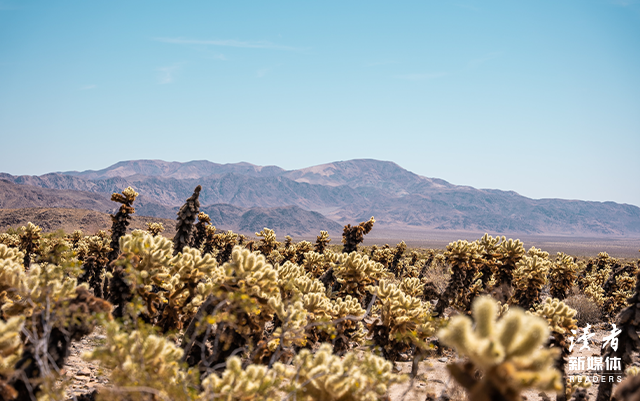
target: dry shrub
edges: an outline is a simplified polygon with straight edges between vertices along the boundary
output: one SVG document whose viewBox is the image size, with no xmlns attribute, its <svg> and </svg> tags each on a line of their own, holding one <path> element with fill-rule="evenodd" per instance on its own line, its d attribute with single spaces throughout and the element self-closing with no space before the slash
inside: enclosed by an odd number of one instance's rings
<svg viewBox="0 0 640 401">
<path fill-rule="evenodd" d="M 602 321 L 602 312 L 596 303 L 583 294 L 579 294 L 577 295 L 573 295 L 565 299 L 564 302 L 569 306 L 577 311 L 575 318 L 578 322 L 578 326 L 582 327 L 588 324 L 594 324 Z"/>
</svg>

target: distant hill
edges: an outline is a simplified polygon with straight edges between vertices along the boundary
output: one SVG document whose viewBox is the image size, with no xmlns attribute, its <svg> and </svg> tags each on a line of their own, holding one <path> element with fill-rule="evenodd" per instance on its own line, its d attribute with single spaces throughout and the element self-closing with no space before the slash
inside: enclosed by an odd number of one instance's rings
<svg viewBox="0 0 640 401">
<path fill-rule="evenodd" d="M 313 224 L 328 226 L 330 219 L 340 225 L 359 222 L 375 216 L 378 227 L 398 229 L 407 228 L 441 231 L 461 230 L 507 234 L 640 237 L 640 208 L 625 204 L 555 199 L 530 199 L 513 192 L 453 185 L 441 179 L 424 177 L 406 170 L 392 162 L 367 159 L 357 159 L 287 171 L 275 166 L 256 166 L 248 163 L 220 164 L 204 161 L 183 163 L 152 160 L 124 161 L 99 171 L 52 173 L 39 176 L 14 176 L 0 172 L 0 178 L 17 184 L 109 195 L 132 185 L 140 194 L 137 212 L 162 217 L 173 217 L 178 207 L 190 196 L 197 185 L 203 185 L 200 201 L 203 206 L 226 204 L 210 211 L 235 227 L 255 227 L 259 221 L 283 224 L 291 231 L 303 231 Z M 318 212 L 328 219 L 323 222 L 316 216 L 302 213 Z M 294 206 L 298 209 L 278 210 Z"/>
<path fill-rule="evenodd" d="M 69 208 L 24 208 L 20 209 L 0 209 L 0 230 L 4 231 L 9 227 L 18 228 L 27 224 L 28 221 L 41 227 L 44 232 L 51 232 L 59 230 L 63 230 L 67 233 L 71 233 L 75 230 L 80 229 L 87 235 L 94 234 L 99 230 L 109 230 L 111 227 L 111 219 L 109 214 L 99 212 L 92 210 Z M 153 217 L 133 215 L 131 224 L 128 228 L 129 233 L 135 229 L 147 229 L 146 223 L 153 222 L 162 222 L 165 229 L 163 235 L 171 237 L 175 236 L 175 221 Z"/>
<path fill-rule="evenodd" d="M 0 209 L 4 209 L 0 223 L 0 230 L 7 226 L 23 225 L 30 221 L 41 226 L 46 231 L 77 228 L 94 230 L 111 228 L 111 222 L 108 214 L 100 212 L 114 213 L 120 205 L 109 200 L 105 194 L 43 188 L 33 186 L 16 184 L 0 179 Z M 301 236 L 318 235 L 320 230 L 327 230 L 334 234 L 341 233 L 342 226 L 316 212 L 308 211 L 296 206 L 290 206 L 271 208 L 243 208 L 222 204 L 214 204 L 200 209 L 210 215 L 213 224 L 220 229 L 252 234 L 266 227 L 273 229 L 281 236 L 286 235 Z M 134 205 L 136 209 L 135 217 L 142 222 L 137 228 L 146 228 L 145 222 L 160 220 L 165 222 L 165 229 L 175 227 L 175 217 L 179 208 L 150 203 L 140 203 L 137 199 Z"/>
</svg>

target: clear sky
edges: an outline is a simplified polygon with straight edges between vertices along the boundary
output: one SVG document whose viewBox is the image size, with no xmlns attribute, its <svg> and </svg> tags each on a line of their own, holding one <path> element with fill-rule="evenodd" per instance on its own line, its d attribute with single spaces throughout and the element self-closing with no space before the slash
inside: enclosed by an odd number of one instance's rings
<svg viewBox="0 0 640 401">
<path fill-rule="evenodd" d="M 292 169 L 357 157 L 390 160 L 416 173 L 474 187 L 513 190 L 532 198 L 561 198 L 620 202 L 640 205 L 640 0 L 455 1 L 146 1 L 0 0 L 0 171 L 17 175 L 102 168 L 125 159 L 160 159 L 170 161 L 208 160 L 220 163 L 246 162 Z"/>
</svg>

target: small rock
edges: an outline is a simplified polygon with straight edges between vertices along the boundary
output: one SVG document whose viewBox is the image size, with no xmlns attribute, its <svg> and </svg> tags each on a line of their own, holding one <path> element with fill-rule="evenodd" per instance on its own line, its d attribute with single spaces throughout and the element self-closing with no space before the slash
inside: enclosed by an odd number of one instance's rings
<svg viewBox="0 0 640 401">
<path fill-rule="evenodd" d="M 106 340 L 107 337 L 104 335 L 96 335 L 94 338 L 97 340 Z"/>
<path fill-rule="evenodd" d="M 77 372 L 77 375 L 84 376 L 89 376 L 91 375 L 91 371 L 89 369 L 85 368 Z"/>
<path fill-rule="evenodd" d="M 440 362 L 447 362 L 448 360 L 448 358 L 444 357 L 437 360 Z"/>
</svg>

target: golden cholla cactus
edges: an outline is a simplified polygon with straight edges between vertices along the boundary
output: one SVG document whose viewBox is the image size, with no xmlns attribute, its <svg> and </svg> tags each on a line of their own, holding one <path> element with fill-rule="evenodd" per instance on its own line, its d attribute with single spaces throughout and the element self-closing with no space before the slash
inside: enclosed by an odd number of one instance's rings
<svg viewBox="0 0 640 401">
<path fill-rule="evenodd" d="M 18 264 L 22 264 L 24 259 L 24 253 L 19 250 L 18 248 L 14 247 L 10 247 L 4 244 L 0 244 L 0 260 L 9 260 L 13 262 Z"/>
<path fill-rule="evenodd" d="M 262 255 L 250 252 L 249 250 L 235 247 L 232 253 L 231 260 L 222 266 L 225 273 L 224 283 L 227 284 L 237 286 L 239 290 L 249 295 L 258 297 L 265 300 L 275 296 L 279 296 L 278 277 L 278 273 L 265 259 Z"/>
<path fill-rule="evenodd" d="M 230 230 L 226 232 L 216 233 L 215 234 L 216 228 L 212 226 L 207 226 L 203 249 L 203 253 L 210 253 L 215 256 L 219 264 L 223 264 L 229 260 L 234 247 L 239 244 L 239 240 L 243 237 L 242 236 L 234 233 Z"/>
<path fill-rule="evenodd" d="M 481 274 L 480 279 L 483 287 L 486 291 L 490 291 L 496 283 L 494 276 L 501 268 L 502 264 L 501 258 L 501 254 L 499 250 L 502 242 L 506 241 L 506 237 L 493 237 L 486 233 L 481 238 L 475 242 L 479 245 L 479 251 L 482 256 L 482 260 L 479 267 L 479 271 Z"/>
<path fill-rule="evenodd" d="M 304 254 L 304 258 L 301 264 L 304 266 L 306 271 L 310 273 L 314 277 L 319 277 L 330 268 L 335 266 L 335 264 L 341 259 L 341 254 L 337 254 L 327 249 L 322 254 L 314 251 L 307 252 Z"/>
<path fill-rule="evenodd" d="M 401 260 L 407 248 L 407 244 L 402 240 L 396 247 L 393 258 L 389 267 L 389 269 L 397 278 L 403 274 L 403 270 L 404 266 L 401 265 Z"/>
<path fill-rule="evenodd" d="M 383 348 L 385 356 L 392 361 L 397 361 L 401 353 L 406 353 L 414 345 L 424 348 L 428 347 L 425 342 L 428 337 L 434 334 L 436 326 L 430 312 L 430 304 L 422 301 L 418 298 L 408 295 L 401 290 L 397 285 L 389 283 L 383 278 L 376 287 L 371 286 L 367 289 L 376 295 L 380 302 L 379 318 L 371 325 L 370 329 L 373 333 L 373 339 L 375 343 Z"/>
<path fill-rule="evenodd" d="M 84 252 L 83 267 L 84 273 L 79 277 L 79 281 L 88 283 L 96 296 L 103 297 L 103 277 L 105 273 L 105 269 L 109 261 L 108 254 L 112 249 L 110 246 L 110 239 L 98 236 L 84 237 L 77 245 L 82 247 Z"/>
<path fill-rule="evenodd" d="M 586 275 L 583 280 L 584 292 L 586 296 L 590 298 L 598 305 L 602 307 L 606 301 L 605 292 L 603 288 L 608 279 L 612 271 L 611 267 L 607 262 L 609 258 L 606 252 L 600 252 L 597 263 L 587 267 Z"/>
<path fill-rule="evenodd" d="M 551 262 L 537 255 L 530 256 L 524 255 L 516 265 L 516 269 L 513 274 L 513 284 L 515 292 L 512 300 L 524 309 L 529 309 L 540 302 L 540 294 L 542 289 L 547 283 L 547 277 Z"/>
<path fill-rule="evenodd" d="M 35 252 L 38 247 L 38 244 L 41 237 L 41 228 L 35 225 L 30 222 L 25 226 L 21 227 L 19 236 L 20 240 L 19 245 L 20 249 L 24 252 L 24 264 L 25 268 L 29 268 L 31 263 L 31 257 Z"/>
<path fill-rule="evenodd" d="M 122 275 L 133 295 L 133 310 L 139 304 L 147 321 L 160 324 L 164 332 L 182 327 L 183 323 L 191 317 L 205 298 L 213 292 L 212 280 L 222 280 L 224 274 L 213 257 L 206 253 L 203 257 L 198 250 L 186 247 L 175 256 L 172 255 L 173 247 L 170 240 L 161 236 L 155 236 L 143 231 L 138 230 L 121 238 L 120 245 L 123 255 L 118 263 L 124 266 L 124 270 L 116 270 L 113 274 Z M 161 311 L 158 309 L 161 304 L 165 304 Z M 126 299 L 119 302 L 128 302 Z"/>
<path fill-rule="evenodd" d="M 68 270 L 58 265 L 48 264 L 35 264 L 25 273 L 22 266 L 11 260 L 0 260 L 0 294 L 6 291 L 4 298 L 0 302 L 4 303 L 2 309 L 6 317 L 21 315 L 29 316 L 42 310 L 45 306 L 64 299 L 72 298 L 76 295 L 77 280 L 69 276 Z"/>
<path fill-rule="evenodd" d="M 482 262 L 482 256 L 480 247 L 477 242 L 469 242 L 465 240 L 458 240 L 447 245 L 447 250 L 444 255 L 445 258 L 450 267 L 451 276 L 446 288 L 440 298 L 436 307 L 436 314 L 441 315 L 449 304 L 456 306 L 462 310 L 467 310 L 477 293 L 468 291 L 478 279 L 478 268 Z M 474 287 L 479 290 L 478 286 Z"/>
<path fill-rule="evenodd" d="M 515 269 L 517 263 L 526 252 L 523 243 L 519 240 L 508 239 L 507 241 L 502 241 L 498 249 L 500 256 L 501 265 L 496 278 L 497 285 L 505 284 L 510 286 L 513 276 L 513 272 Z"/>
<path fill-rule="evenodd" d="M 301 350 L 295 358 L 291 366 L 287 367 L 286 374 L 289 383 L 282 388 L 288 393 L 290 399 L 296 399 L 302 401 L 323 401 L 327 400 L 344 401 L 372 401 L 384 399 L 390 386 L 406 380 L 406 376 L 397 375 L 392 372 L 392 364 L 384 359 L 367 352 L 362 355 L 354 352 L 347 353 L 342 359 L 332 353 L 330 344 L 323 344 L 315 354 L 306 349 Z"/>
<path fill-rule="evenodd" d="M 200 250 L 201 245 L 205 242 L 208 232 L 207 228 L 211 226 L 211 218 L 205 213 L 201 211 L 197 214 L 198 221 L 195 225 L 195 234 L 194 232 L 192 247 Z"/>
<path fill-rule="evenodd" d="M 148 223 L 147 224 L 147 230 L 151 235 L 155 236 L 159 235 L 165 230 L 163 224 L 160 222 L 150 222 Z"/>
<path fill-rule="evenodd" d="M 388 275 L 382 264 L 369 259 L 368 255 L 364 255 L 354 252 L 342 255 L 337 265 L 334 267 L 333 274 L 340 285 L 339 294 L 344 295 L 350 294 L 363 302 L 365 295 L 365 287 Z"/>
<path fill-rule="evenodd" d="M 520 392 L 529 387 L 535 387 L 545 391 L 562 391 L 561 374 L 552 366 L 558 354 L 557 350 L 545 348 L 543 344 L 547 341 L 549 330 L 545 320 L 538 317 L 526 314 L 519 308 L 511 308 L 501 319 L 497 320 L 498 307 L 497 302 L 485 296 L 475 299 L 471 310 L 476 327 L 469 317 L 460 315 L 453 317 L 447 327 L 439 331 L 437 335 L 445 345 L 455 348 L 458 353 L 469 358 L 469 362 L 453 364 L 448 367 L 455 380 L 466 388 L 471 401 L 487 401 L 499 399 L 510 401 L 521 401 Z M 481 371 L 481 379 L 476 374 L 477 368 Z"/>
<path fill-rule="evenodd" d="M 566 298 L 568 292 L 573 285 L 575 285 L 581 267 L 576 263 L 574 261 L 573 257 L 567 255 L 561 252 L 558 252 L 554 263 L 552 264 L 549 275 L 550 289 L 551 296 L 555 298 L 562 299 Z"/>
<path fill-rule="evenodd" d="M 578 330 L 576 317 L 577 311 L 567 305 L 559 299 L 547 298 L 534 310 L 534 315 L 538 316 L 547 320 L 550 330 L 554 333 L 558 333 L 563 335 L 571 332 L 571 330 Z"/>
<path fill-rule="evenodd" d="M 166 297 L 167 303 L 164 308 L 158 324 L 166 331 L 182 328 L 184 322 L 189 321 L 207 297 L 212 294 L 215 287 L 222 278 L 222 271 L 218 267 L 216 259 L 209 254 L 202 256 L 199 250 L 187 246 L 170 261 L 167 280 L 162 283 L 161 288 L 167 291 Z"/>
<path fill-rule="evenodd" d="M 420 279 L 412 277 L 407 277 L 402 279 L 401 283 L 399 288 L 406 294 L 410 296 L 418 298 L 422 298 L 423 295 L 424 285 Z"/>
<path fill-rule="evenodd" d="M 257 237 L 262 237 L 258 245 L 258 249 L 264 256 L 268 256 L 271 252 L 277 248 L 278 244 L 276 239 L 276 235 L 274 231 L 270 229 L 265 227 L 265 228 L 258 233 L 257 231 L 255 234 Z"/>
<path fill-rule="evenodd" d="M 8 382 L 15 371 L 15 365 L 21 357 L 23 346 L 20 333 L 24 325 L 24 317 L 19 316 L 11 318 L 5 322 L 0 320 L 0 396 L 7 400 L 13 399 L 17 396 L 17 392 Z"/>
<path fill-rule="evenodd" d="M 121 194 L 113 193 L 111 197 L 112 201 L 122 204 L 116 214 L 112 216 L 111 241 L 112 250 L 109 254 L 109 260 L 112 261 L 118 257 L 119 251 L 120 238 L 125 235 L 131 219 L 131 214 L 135 213 L 133 203 L 139 194 L 131 187 L 127 187 Z"/>
<path fill-rule="evenodd" d="M 543 259 L 548 259 L 549 257 L 549 253 L 533 246 L 527 251 L 527 255 L 531 257 L 536 256 Z"/>
<path fill-rule="evenodd" d="M 150 328 L 140 323 L 138 329 L 129 333 L 123 330 L 119 324 L 114 322 L 106 322 L 106 343 L 102 346 L 98 346 L 91 352 L 84 355 L 85 359 L 98 361 L 102 367 L 110 370 L 110 386 L 101 388 L 98 400 L 104 400 L 121 399 L 121 389 L 151 389 L 159 395 L 158 399 L 169 399 L 178 400 L 187 399 L 186 395 L 195 393 L 197 378 L 193 372 L 182 369 L 180 360 L 184 352 L 172 342 L 151 332 Z M 127 400 L 150 400 L 149 393 L 144 391 L 127 391 Z"/>
<path fill-rule="evenodd" d="M 615 278 L 615 289 L 605 301 L 604 306 L 605 311 L 611 316 L 613 316 L 627 306 L 627 300 L 633 296 L 636 282 L 636 278 L 630 276 L 627 272 L 617 275 Z"/>
<path fill-rule="evenodd" d="M 395 252 L 387 244 L 382 248 L 378 249 L 374 249 L 371 254 L 371 259 L 376 262 L 382 264 L 386 269 L 390 266 L 393 260 Z"/>
<path fill-rule="evenodd" d="M 320 329 L 325 331 L 318 334 L 318 341 L 332 341 L 334 345 L 334 350 L 336 354 L 342 354 L 351 348 L 351 342 L 361 345 L 365 341 L 366 331 L 364 325 L 361 320 L 366 312 L 362 307 L 357 299 L 348 295 L 344 298 L 339 298 L 331 302 L 332 306 L 331 311 L 331 322 Z"/>
<path fill-rule="evenodd" d="M 253 400 L 280 401 L 282 398 L 281 387 L 285 378 L 286 370 L 285 365 L 277 362 L 270 368 L 264 365 L 250 365 L 243 369 L 241 359 L 235 356 L 230 358 L 226 361 L 226 368 L 221 377 L 211 373 L 202 383 L 203 391 L 198 398 L 199 401 L 223 400 L 230 401 L 246 401 Z"/>
<path fill-rule="evenodd" d="M 4 244 L 0 244 L 0 308 L 11 307 L 15 303 L 22 300 L 20 293 L 16 289 L 22 288 L 26 280 L 26 274 L 22 265 L 23 261 L 23 253 L 18 251 L 14 248 L 7 248 Z"/>
<path fill-rule="evenodd" d="M 306 333 L 307 319 L 307 312 L 301 301 L 283 303 L 279 298 L 270 298 L 269 303 L 270 307 L 275 311 L 277 326 L 270 336 L 258 344 L 258 349 L 254 354 L 254 361 L 273 362 L 277 360 L 282 361 L 290 360 L 295 353 L 294 347 L 300 347 L 306 345 L 307 341 Z"/>
<path fill-rule="evenodd" d="M 358 225 L 353 227 L 349 224 L 344 226 L 342 243 L 344 244 L 342 252 L 345 253 L 350 253 L 356 251 L 358 244 L 362 243 L 364 239 L 363 236 L 367 234 L 372 230 L 375 220 L 373 216 L 367 221 L 363 222 Z"/>
<path fill-rule="evenodd" d="M 277 271 L 267 262 L 262 254 L 236 246 L 232 252 L 231 259 L 220 268 L 221 278 L 216 280 L 216 285 L 212 294 L 202 306 L 203 312 L 198 312 L 185 332 L 185 341 L 183 346 L 187 351 L 187 360 L 191 366 L 200 363 L 206 364 L 202 368 L 215 365 L 224 361 L 234 349 L 245 347 L 254 347 L 264 340 L 265 326 L 274 319 L 275 311 L 270 303 L 271 298 L 281 299 Z M 203 331 L 209 334 L 204 340 L 198 340 L 200 347 L 193 347 L 197 333 L 204 335 Z M 215 337 L 215 346 L 207 348 L 206 342 Z M 207 355 L 206 361 L 201 359 L 202 354 Z M 215 323 L 215 331 L 211 329 Z M 195 329 L 198 325 L 198 332 Z"/>
<path fill-rule="evenodd" d="M 316 242 L 314 246 L 314 251 L 320 254 L 324 253 L 331 239 L 330 239 L 327 231 L 321 231 L 319 236 L 317 236 Z"/>
<path fill-rule="evenodd" d="M 563 382 L 565 382 L 565 394 L 568 400 L 578 387 L 575 383 L 568 382 L 565 371 L 565 366 L 570 353 L 569 348 L 568 337 L 572 335 L 572 330 L 575 334 L 578 330 L 576 317 L 577 311 L 573 309 L 558 299 L 546 298 L 536 309 L 533 314 L 547 320 L 552 336 L 548 346 L 560 349 L 562 355 L 555 361 L 555 366 L 559 372 L 563 375 Z"/>
<path fill-rule="evenodd" d="M 18 248 L 20 243 L 20 237 L 16 234 L 4 233 L 0 233 L 0 244 L 3 244 L 9 247 L 13 247 Z"/>
</svg>

